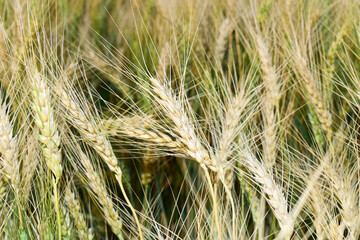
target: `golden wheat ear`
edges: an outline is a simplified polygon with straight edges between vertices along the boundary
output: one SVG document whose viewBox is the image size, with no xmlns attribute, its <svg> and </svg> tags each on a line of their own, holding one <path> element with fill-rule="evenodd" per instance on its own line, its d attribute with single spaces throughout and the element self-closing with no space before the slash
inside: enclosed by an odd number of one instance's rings
<svg viewBox="0 0 360 240">
<path fill-rule="evenodd" d="M 69 209 L 70 214 L 73 220 L 74 225 L 76 229 L 79 239 L 84 240 L 92 240 L 94 237 L 92 231 L 92 229 L 88 228 L 87 225 L 86 220 L 84 215 L 79 201 L 76 197 L 75 193 L 72 191 L 70 186 L 68 186 L 65 191 L 65 193 L 64 198 Z"/>
<path fill-rule="evenodd" d="M 15 192 L 19 191 L 19 186 L 20 178 L 19 173 L 20 163 L 18 157 L 17 139 L 13 134 L 13 126 L 10 120 L 9 111 L 9 107 L 2 98 L 2 94 L 0 94 L 0 152 L 2 156 L 0 159 L 1 164 L 3 173 L 5 177 L 12 187 Z"/>
<path fill-rule="evenodd" d="M 61 87 L 58 94 L 61 99 L 63 105 L 68 113 L 67 117 L 70 122 L 77 128 L 82 136 L 91 146 L 99 155 L 107 165 L 111 171 L 115 174 L 115 177 L 120 187 L 122 193 L 125 199 L 133 214 L 133 216 L 137 225 L 140 239 L 142 239 L 142 229 L 135 210 L 132 204 L 129 199 L 123 184 L 123 173 L 117 158 L 114 153 L 110 142 L 103 133 L 97 126 L 94 121 L 89 120 L 83 109 L 79 105 L 76 101 L 74 96 L 67 93 L 63 87 Z M 116 227 L 116 232 L 120 234 L 120 230 Z M 98 183 L 96 187 L 101 187 Z M 115 214 L 109 219 L 113 219 L 114 215 Z M 94 171 L 91 171 L 93 176 Z M 114 223 L 118 221 L 112 221 Z"/>
</svg>

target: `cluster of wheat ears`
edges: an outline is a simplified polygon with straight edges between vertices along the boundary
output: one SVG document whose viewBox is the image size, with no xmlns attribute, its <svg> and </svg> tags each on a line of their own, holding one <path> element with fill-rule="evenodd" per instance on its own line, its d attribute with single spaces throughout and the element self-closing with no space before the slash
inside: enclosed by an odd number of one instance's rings
<svg viewBox="0 0 360 240">
<path fill-rule="evenodd" d="M 146 0 L 0 0 L 0 239 L 197 239 L 201 240 L 256 239 L 360 239 L 360 34 L 360 2 L 356 0 Z"/>
</svg>

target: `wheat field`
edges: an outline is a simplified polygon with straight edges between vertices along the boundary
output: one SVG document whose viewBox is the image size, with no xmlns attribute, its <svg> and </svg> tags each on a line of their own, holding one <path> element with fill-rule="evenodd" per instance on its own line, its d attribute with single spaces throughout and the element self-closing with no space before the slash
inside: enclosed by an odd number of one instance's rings
<svg viewBox="0 0 360 240">
<path fill-rule="evenodd" d="M 73 239 L 168 240 L 307 239 L 360 240 L 360 2 L 355 0 L 58 0 L 0 0 L 0 239 Z"/>
</svg>

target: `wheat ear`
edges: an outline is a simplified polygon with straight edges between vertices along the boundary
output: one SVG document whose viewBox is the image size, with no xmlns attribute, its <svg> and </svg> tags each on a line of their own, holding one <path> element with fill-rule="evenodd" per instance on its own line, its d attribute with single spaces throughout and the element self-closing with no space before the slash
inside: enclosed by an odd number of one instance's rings
<svg viewBox="0 0 360 240">
<path fill-rule="evenodd" d="M 338 51 L 339 48 L 343 40 L 343 39 L 347 32 L 349 28 L 349 26 L 348 24 L 344 24 L 339 32 L 336 34 L 335 39 L 331 44 L 327 52 L 326 56 L 328 63 L 326 69 L 328 75 L 327 77 L 331 80 L 333 77 L 334 72 L 335 68 L 335 61 Z"/>
<path fill-rule="evenodd" d="M 308 68 L 305 59 L 297 52 L 295 55 L 295 63 L 300 75 L 303 79 L 306 90 L 307 90 L 308 96 L 311 102 L 314 106 L 319 120 L 322 125 L 323 130 L 327 132 L 330 130 L 332 122 L 332 118 L 331 114 L 323 102 L 322 95 L 321 97 L 321 92 L 318 88 L 311 72 Z"/>
<path fill-rule="evenodd" d="M 66 188 L 65 195 L 64 197 L 68 207 L 70 209 L 70 213 L 77 231 L 79 239 L 84 240 L 89 240 L 93 239 L 93 235 L 90 228 L 88 230 L 87 226 L 84 215 L 83 215 L 79 201 L 76 199 L 75 194 L 71 191 L 70 186 Z"/>
<path fill-rule="evenodd" d="M 259 25 L 265 24 L 264 23 L 268 18 L 269 12 L 271 8 L 272 2 L 271 0 L 263 0 L 260 5 L 258 9 L 258 12 L 256 16 L 256 19 Z"/>
<path fill-rule="evenodd" d="M 105 132 L 109 135 L 125 134 L 129 137 L 134 138 L 155 144 L 160 147 L 164 147 L 168 150 L 175 152 L 190 158 L 192 160 L 199 161 L 194 158 L 195 154 L 188 150 L 186 145 L 184 145 L 180 140 L 173 139 L 168 135 L 163 133 L 155 128 L 150 129 L 146 129 L 145 126 L 149 126 L 152 124 L 138 124 L 137 118 L 134 119 L 134 121 L 129 121 L 133 118 L 122 118 L 114 119 L 110 118 L 105 120 L 103 126 L 105 128 Z M 223 140 L 221 146 L 223 146 L 222 151 L 224 154 L 226 150 L 225 147 L 227 142 L 223 142 L 226 140 Z M 229 166 L 230 164 L 226 165 Z"/>
<path fill-rule="evenodd" d="M 3 177 L 0 176 L 0 207 L 2 210 L 5 201 L 6 195 L 6 185 L 4 180 Z"/>
<path fill-rule="evenodd" d="M 231 156 L 234 150 L 234 146 L 233 142 L 239 133 L 238 126 L 242 117 L 243 112 L 245 108 L 249 103 L 249 99 L 246 99 L 244 95 L 245 93 L 243 90 L 237 94 L 230 102 L 225 112 L 225 117 L 224 117 L 222 130 L 219 138 L 218 145 L 216 152 L 216 156 L 221 164 L 224 165 L 225 177 L 225 183 L 230 190 L 232 188 L 233 176 L 234 174 L 233 169 L 233 165 L 227 161 L 230 155 Z"/>
<path fill-rule="evenodd" d="M 294 221 L 288 211 L 287 203 L 278 185 L 275 181 L 271 173 L 269 173 L 265 167 L 257 160 L 253 154 L 248 151 L 243 154 L 244 160 L 244 164 L 254 176 L 255 181 L 259 183 L 261 188 L 267 196 L 267 200 L 273 211 L 276 218 L 279 222 L 282 233 L 286 238 L 289 238 L 293 230 L 294 225 Z"/>
<path fill-rule="evenodd" d="M 229 105 L 225 112 L 225 117 L 223 120 L 223 124 L 217 147 L 216 154 L 217 159 L 223 168 L 221 172 L 222 176 L 220 175 L 224 184 L 226 195 L 231 204 L 233 211 L 233 224 L 235 224 L 236 218 L 235 213 L 235 206 L 233 198 L 231 192 L 233 182 L 234 174 L 234 165 L 230 162 L 228 162 L 228 157 L 232 155 L 234 148 L 233 142 L 238 135 L 239 131 L 239 124 L 242 117 L 243 110 L 248 103 L 248 99 L 245 98 L 245 92 L 242 90 L 236 95 L 234 99 L 230 101 Z M 236 235 L 235 229 L 236 229 L 235 225 L 233 227 L 234 230 L 233 235 Z"/>
<path fill-rule="evenodd" d="M 68 209 L 63 205 L 61 205 L 61 209 L 62 225 L 62 233 L 63 239 L 68 239 L 70 240 L 72 236 L 72 225 L 70 219 L 69 209 Z"/>
<path fill-rule="evenodd" d="M 117 134 L 129 125 L 135 128 L 140 128 L 144 129 L 153 124 L 153 123 L 152 119 L 146 118 L 146 120 L 138 116 L 126 117 L 128 116 L 125 116 L 121 117 L 117 117 L 103 118 L 99 119 L 98 124 L 98 128 L 102 128 L 104 134 L 112 136 Z"/>
<path fill-rule="evenodd" d="M 104 215 L 105 219 L 111 227 L 112 231 L 116 234 L 119 239 L 124 239 L 122 232 L 122 221 L 121 219 L 115 210 L 113 203 L 110 198 L 107 190 L 99 175 L 94 169 L 90 160 L 84 153 L 80 151 L 79 156 L 80 154 L 80 161 L 83 167 L 85 172 L 85 176 L 86 176 L 88 180 L 88 184 L 91 190 L 94 194 L 99 203 L 99 205 Z"/>
<path fill-rule="evenodd" d="M 104 128 L 108 135 L 116 135 L 120 133 L 128 136 L 149 142 L 155 143 L 168 148 L 173 149 L 177 149 L 182 148 L 182 143 L 178 141 L 174 140 L 169 136 L 155 129 L 150 129 L 152 130 L 147 129 L 139 124 L 123 119 L 107 119 L 104 123 Z"/>
<path fill-rule="evenodd" d="M 341 211 L 344 225 L 349 229 L 349 234 L 351 239 L 355 239 L 356 221 L 357 221 L 358 211 L 355 203 L 357 198 L 356 194 L 351 188 L 351 179 L 343 179 L 343 174 L 339 174 L 339 170 L 335 170 L 335 168 L 329 164 L 326 165 L 326 172 L 329 176 L 331 180 L 332 184 L 335 189 L 336 194 L 340 202 L 341 206 Z"/>
<path fill-rule="evenodd" d="M 40 74 L 35 74 L 32 78 L 32 83 L 33 107 L 35 115 L 35 122 L 38 127 L 40 131 L 39 137 L 39 141 L 43 144 L 43 154 L 45 158 L 47 166 L 52 172 L 57 180 L 57 182 L 60 178 L 62 173 L 60 145 L 60 140 L 53 114 L 53 110 L 50 103 L 50 99 L 49 90 L 44 80 L 42 80 Z"/>
<path fill-rule="evenodd" d="M 18 152 L 17 149 L 17 142 L 16 138 L 12 134 L 13 130 L 13 126 L 10 122 L 8 112 L 8 108 L 5 103 L 1 103 L 1 93 L 0 95 L 0 152 L 2 156 L 0 159 L 1 167 L 2 165 L 4 175 L 11 184 L 14 190 L 14 191 L 18 191 L 19 187 L 19 169 L 20 165 L 17 159 Z"/>
<path fill-rule="evenodd" d="M 122 182 L 122 171 L 119 166 L 118 161 L 114 153 L 110 143 L 106 137 L 96 128 L 94 128 L 84 113 L 75 101 L 62 89 L 60 91 L 60 95 L 62 102 L 67 109 L 71 116 L 69 119 L 79 129 L 81 134 L 96 151 L 101 157 L 110 169 L 115 175 L 117 182 L 118 182 L 123 195 L 132 212 L 138 228 L 140 239 L 143 239 L 142 234 L 141 226 L 134 208 L 131 203 L 128 197 Z"/>
<path fill-rule="evenodd" d="M 31 90 L 33 97 L 33 103 L 32 105 L 34 112 L 35 123 L 38 127 L 40 131 L 39 136 L 39 141 L 43 144 L 42 151 L 46 164 L 53 174 L 54 174 L 53 183 L 55 201 L 55 205 L 57 216 L 59 238 L 61 239 L 62 234 L 61 233 L 62 224 L 61 223 L 61 217 L 58 194 L 57 186 L 60 179 L 62 173 L 60 145 L 60 140 L 59 135 L 57 130 L 57 126 L 55 122 L 53 112 L 50 101 L 51 101 L 50 96 L 49 89 L 39 73 L 35 72 L 31 77 Z"/>
<path fill-rule="evenodd" d="M 70 216 L 69 209 L 68 209 L 62 204 L 60 204 L 60 208 L 61 222 L 61 228 L 62 238 L 60 239 L 71 239 L 72 225 L 70 220 Z M 52 200 L 55 205 L 55 197 L 52 197 Z"/>
<path fill-rule="evenodd" d="M 153 181 L 154 175 L 154 170 L 159 160 L 159 157 L 157 156 L 153 156 L 154 153 L 153 152 L 151 149 L 147 148 L 144 155 L 143 166 L 143 171 L 144 171 L 141 175 L 141 181 L 143 185 L 148 185 Z"/>
<path fill-rule="evenodd" d="M 216 40 L 215 51 L 215 57 L 217 61 L 221 61 L 223 59 L 225 51 L 226 51 L 226 46 L 228 39 L 230 35 L 234 29 L 234 25 L 233 24 L 229 18 L 225 18 L 222 22 L 220 26 L 218 36 Z"/>
<path fill-rule="evenodd" d="M 217 202 L 217 198 L 209 175 L 208 168 L 215 172 L 218 172 L 222 170 L 217 164 L 213 154 L 206 151 L 200 140 L 195 133 L 195 129 L 179 100 L 175 98 L 170 88 L 158 80 L 154 78 L 150 78 L 150 82 L 151 82 L 153 86 L 153 90 L 157 96 L 154 96 L 157 102 L 162 106 L 165 113 L 173 122 L 175 125 L 175 131 L 178 133 L 180 141 L 185 148 L 187 153 L 192 159 L 196 160 L 199 164 L 204 170 L 206 178 L 208 182 L 214 206 L 215 221 L 216 227 L 220 234 L 220 226 L 218 217 Z M 222 239 L 221 235 L 218 236 Z"/>
<path fill-rule="evenodd" d="M 204 164 L 210 169 L 215 172 L 219 172 L 219 167 L 216 162 L 213 156 L 207 152 L 205 148 L 202 145 L 200 139 L 196 136 L 194 127 L 183 108 L 179 100 L 174 97 L 171 89 L 163 84 L 155 78 L 150 78 L 150 80 L 153 85 L 153 89 L 157 96 L 155 96 L 156 100 L 164 109 L 165 114 L 174 122 L 175 126 L 181 142 L 186 148 L 187 154 L 193 159 L 197 161 L 200 165 Z"/>
<path fill-rule="evenodd" d="M 159 58 L 159 63 L 156 70 L 157 76 L 160 79 L 165 80 L 166 78 L 166 71 L 171 62 L 168 58 L 171 58 L 171 47 L 170 42 L 166 42 L 162 48 L 161 47 Z"/>
<path fill-rule="evenodd" d="M 263 74 L 264 84 L 266 91 L 264 102 L 263 112 L 265 129 L 264 136 L 264 153 L 266 166 L 270 169 L 275 163 L 276 157 L 276 136 L 278 125 L 277 127 L 275 112 L 278 102 L 280 98 L 280 93 L 278 81 L 278 77 L 275 69 L 272 63 L 271 57 L 269 53 L 268 48 L 266 44 L 260 36 L 256 36 L 256 44 L 261 63 L 261 69 Z"/>
</svg>

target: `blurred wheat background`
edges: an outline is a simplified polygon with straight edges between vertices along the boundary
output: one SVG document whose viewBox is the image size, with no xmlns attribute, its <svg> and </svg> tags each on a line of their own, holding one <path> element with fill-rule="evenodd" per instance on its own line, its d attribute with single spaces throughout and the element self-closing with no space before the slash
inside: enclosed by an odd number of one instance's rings
<svg viewBox="0 0 360 240">
<path fill-rule="evenodd" d="M 360 55 L 360 1 L 353 0 L 108 0 L 0 0 L 0 239 L 121 239 L 179 239 L 214 240 L 257 239 L 360 239 Z"/>
</svg>

